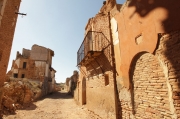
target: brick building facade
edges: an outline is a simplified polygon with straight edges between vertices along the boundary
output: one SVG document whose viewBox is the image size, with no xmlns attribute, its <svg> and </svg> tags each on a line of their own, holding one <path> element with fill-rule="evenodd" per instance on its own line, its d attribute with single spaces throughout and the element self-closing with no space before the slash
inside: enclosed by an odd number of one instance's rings
<svg viewBox="0 0 180 119">
<path fill-rule="evenodd" d="M 21 0 L 0 0 L 0 33 L 0 75 L 0 102 L 1 104 L 2 88 L 2 87 L 4 84 L 5 77 L 7 68 L 10 55 L 11 47 L 12 47 L 12 43 L 14 35 L 16 24 L 17 17 L 18 15 L 14 13 L 19 11 L 19 9 Z"/>
<path fill-rule="evenodd" d="M 98 54 L 96 48 L 88 50 L 91 51 L 89 55 L 82 56 L 83 60 L 79 63 L 80 75 L 78 82 L 79 100 L 80 104 L 86 104 L 88 109 L 103 118 L 122 118 L 131 119 L 135 118 L 140 119 L 148 119 L 167 118 L 176 119 L 180 118 L 180 112 L 179 103 L 180 97 L 179 74 L 180 76 L 179 67 L 179 47 L 180 37 L 179 33 L 180 25 L 179 20 L 180 22 L 179 8 L 180 2 L 175 0 L 171 1 L 165 0 L 154 1 L 128 0 L 123 5 L 117 4 L 115 0 L 107 0 L 104 4 L 99 13 L 95 17 L 90 19 L 86 28 L 86 34 L 90 31 L 102 32 L 110 42 L 111 36 L 114 51 L 114 55 L 111 47 L 108 51 L 108 48 L 104 49 L 102 53 Z M 96 37 L 92 32 L 91 37 L 85 36 L 85 39 L 89 37 L 89 44 L 92 44 L 94 48 L 97 42 L 101 44 L 105 42 L 99 42 Z M 109 80 L 109 86 L 106 85 L 106 74 L 108 74 Z M 87 41 L 84 39 L 84 53 L 89 45 L 85 45 Z M 113 65 L 113 56 L 115 59 L 115 65 Z M 110 112 L 116 116 L 109 116 Z M 114 67 L 117 72 L 112 72 Z M 114 79 L 117 83 L 112 83 Z M 109 55 L 112 58 L 108 58 L 108 53 Z M 94 38 L 92 43 L 90 39 L 93 39 Z M 78 58 L 80 57 L 78 53 Z"/>
<path fill-rule="evenodd" d="M 168 118 L 175 119 L 180 118 L 179 107 L 178 101 L 180 100 L 179 95 L 179 73 L 178 64 L 179 54 L 176 52 L 179 52 L 179 31 L 180 25 L 178 21 L 180 20 L 180 16 L 177 15 L 179 11 L 178 7 L 180 3 L 179 1 L 167 1 L 169 0 L 161 1 L 144 1 L 132 0 L 124 3 L 122 7 L 118 11 L 114 17 L 117 22 L 119 39 L 120 59 L 120 66 L 116 69 L 119 69 L 119 81 L 117 78 L 117 82 L 121 82 L 118 90 L 119 92 L 119 97 L 121 104 L 121 110 L 118 110 L 123 114 L 119 117 L 126 118 Z M 168 5 L 172 3 L 173 7 Z"/>
<path fill-rule="evenodd" d="M 108 5 L 104 5 L 101 9 L 99 13 L 95 15 L 95 17 L 89 19 L 85 29 L 85 37 L 83 42 L 78 51 L 78 66 L 80 70 L 80 75 L 79 77 L 77 89 L 79 97 L 78 100 L 76 99 L 80 105 L 85 104 L 90 111 L 92 111 L 97 115 L 102 118 L 106 118 L 111 119 L 116 118 L 116 111 L 114 89 L 114 75 L 115 73 L 113 69 L 113 59 L 112 55 L 113 53 L 111 41 L 112 40 L 111 36 L 110 25 L 110 16 L 108 13 L 111 7 L 108 2 Z"/>
</svg>

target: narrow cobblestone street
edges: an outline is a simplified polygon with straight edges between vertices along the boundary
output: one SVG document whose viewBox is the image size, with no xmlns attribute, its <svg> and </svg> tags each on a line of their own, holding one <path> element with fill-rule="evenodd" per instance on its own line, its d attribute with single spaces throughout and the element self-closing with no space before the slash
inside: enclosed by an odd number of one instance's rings
<svg viewBox="0 0 180 119">
<path fill-rule="evenodd" d="M 77 105 L 72 97 L 73 96 L 68 95 L 67 92 L 62 92 L 56 92 L 50 95 L 49 95 L 43 99 L 33 103 L 32 105 L 23 110 L 17 110 L 15 115 L 4 116 L 3 119 L 100 119 L 98 116 L 93 113 L 89 111 L 83 106 L 79 106 Z"/>
</svg>

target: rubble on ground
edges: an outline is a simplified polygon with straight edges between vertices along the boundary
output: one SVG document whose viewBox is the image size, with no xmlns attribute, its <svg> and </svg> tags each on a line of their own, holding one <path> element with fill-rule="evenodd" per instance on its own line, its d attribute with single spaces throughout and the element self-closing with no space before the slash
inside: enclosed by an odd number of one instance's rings
<svg viewBox="0 0 180 119">
<path fill-rule="evenodd" d="M 2 99 L 2 108 L 3 114 L 14 114 L 16 109 L 20 109 L 24 106 L 31 103 L 32 101 L 37 99 L 40 98 L 41 94 L 41 92 L 40 81 L 35 81 L 24 78 L 22 79 L 18 79 L 10 78 L 9 82 L 5 82 L 4 85 L 4 95 Z"/>
</svg>

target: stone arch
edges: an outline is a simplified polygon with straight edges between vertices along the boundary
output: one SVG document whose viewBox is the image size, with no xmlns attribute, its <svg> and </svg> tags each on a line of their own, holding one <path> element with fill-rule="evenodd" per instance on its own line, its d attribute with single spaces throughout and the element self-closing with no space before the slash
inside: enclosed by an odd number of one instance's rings
<svg viewBox="0 0 180 119">
<path fill-rule="evenodd" d="M 134 114 L 133 112 L 135 118 L 145 118 L 143 119 L 152 118 L 171 118 L 171 114 L 169 102 L 168 89 L 166 82 L 165 76 L 163 72 L 163 69 L 160 62 L 158 60 L 154 55 L 146 52 L 142 52 L 142 53 L 137 54 L 132 63 L 130 72 L 131 92 L 132 106 Z"/>
</svg>

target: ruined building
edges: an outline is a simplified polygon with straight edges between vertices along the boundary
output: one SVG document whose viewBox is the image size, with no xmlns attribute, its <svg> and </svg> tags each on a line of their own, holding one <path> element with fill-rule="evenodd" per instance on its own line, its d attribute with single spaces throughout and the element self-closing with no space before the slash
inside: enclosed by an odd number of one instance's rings
<svg viewBox="0 0 180 119">
<path fill-rule="evenodd" d="M 69 78 L 66 78 L 66 80 L 65 87 L 69 94 L 72 94 L 70 95 L 74 96 L 74 90 L 76 89 L 77 85 L 77 81 L 79 77 L 78 71 L 74 70 L 76 71 L 73 71 L 73 75 Z"/>
<path fill-rule="evenodd" d="M 0 75 L 0 102 L 1 104 L 2 90 L 2 86 L 3 86 L 6 73 L 7 68 L 10 55 L 11 48 L 14 35 L 14 33 L 16 25 L 17 16 L 19 16 L 15 13 L 19 12 L 19 9 L 21 0 L 0 0 L 0 33 Z"/>
<path fill-rule="evenodd" d="M 98 13 L 92 18 L 90 18 L 85 29 L 85 36 L 81 46 L 80 47 L 77 54 L 77 62 L 80 72 L 77 87 L 78 96 L 77 100 L 79 104 L 86 104 L 87 108 L 103 118 L 113 119 L 116 118 L 131 119 L 135 118 L 142 119 L 149 119 L 166 118 L 176 119 L 180 118 L 180 87 L 179 83 L 180 81 L 179 62 L 180 56 L 179 52 L 180 38 L 180 19 L 179 10 L 180 1 L 157 0 L 159 1 L 151 0 L 127 0 L 123 5 L 117 4 L 115 0 L 106 0 Z"/>
<path fill-rule="evenodd" d="M 21 55 L 18 51 L 17 53 L 15 61 L 14 59 L 12 65 L 10 72 L 11 72 L 11 77 L 18 78 L 26 78 L 28 79 L 40 81 L 42 86 L 43 95 L 53 92 L 55 89 L 55 77 L 56 69 L 55 71 L 52 67 L 52 58 L 54 55 L 54 51 L 51 51 L 53 50 L 41 46 L 35 45 L 33 45 L 31 49 L 32 50 L 24 49 L 23 47 L 22 53 Z"/>
<path fill-rule="evenodd" d="M 115 77 L 114 60 L 113 56 L 114 52 L 113 47 L 111 43 L 112 41 L 110 25 L 110 17 L 108 13 L 108 12 L 111 7 L 112 10 L 111 6 L 107 6 L 110 8 L 106 8 L 105 4 L 101 9 L 99 13 L 95 15 L 95 17 L 89 19 L 89 20 L 85 28 L 85 36 L 83 41 L 78 51 L 77 56 L 77 62 L 80 72 L 80 74 L 77 86 L 80 89 L 77 89 L 78 95 L 79 97 L 77 101 L 82 105 L 82 104 L 86 104 L 86 105 L 89 110 L 93 110 L 96 114 L 100 115 L 100 117 L 105 118 L 115 118 L 116 110 L 115 104 L 114 85 L 114 75 Z M 114 4 L 116 3 L 111 3 Z"/>
</svg>

